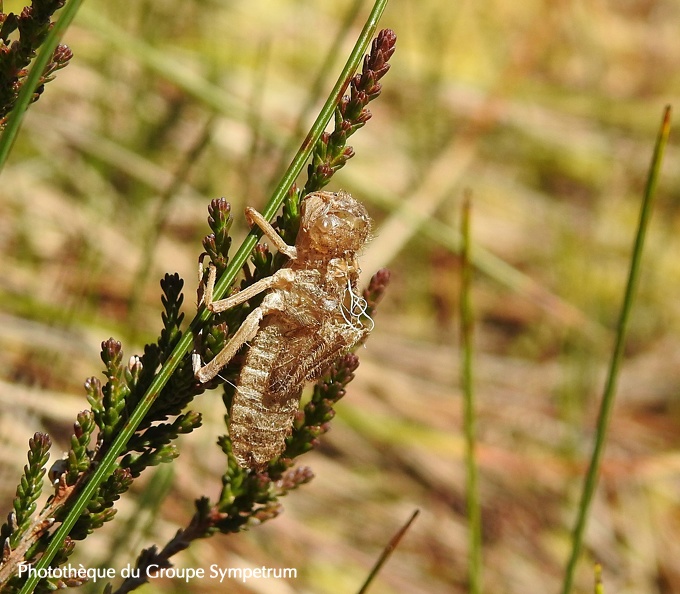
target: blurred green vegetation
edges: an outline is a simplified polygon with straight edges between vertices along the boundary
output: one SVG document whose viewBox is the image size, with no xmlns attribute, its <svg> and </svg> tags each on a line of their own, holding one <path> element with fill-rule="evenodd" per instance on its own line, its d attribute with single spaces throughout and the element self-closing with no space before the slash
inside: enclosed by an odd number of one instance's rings
<svg viewBox="0 0 680 594">
<path fill-rule="evenodd" d="M 482 270 L 473 285 L 484 577 L 488 592 L 558 591 L 604 372 L 623 289 L 643 185 L 662 109 L 679 95 L 678 1 L 547 2 L 392 0 L 381 25 L 395 30 L 399 40 L 381 98 L 371 106 L 375 117 L 351 140 L 357 155 L 335 177 L 331 189 L 344 188 L 366 202 L 379 227 L 364 259 L 365 273 L 389 265 L 394 279 L 354 382 L 320 451 L 308 456 L 317 478 L 285 501 L 285 515 L 245 535 L 210 539 L 178 558 L 178 566 L 297 566 L 297 582 L 271 584 L 271 592 L 356 591 L 383 546 L 416 506 L 423 511 L 374 585 L 373 592 L 467 592 L 462 409 L 457 359 L 458 221 L 464 191 L 472 193 L 474 257 Z M 187 282 L 187 310 L 191 312 L 196 264 L 209 200 L 224 194 L 239 214 L 246 205 L 261 207 L 340 68 L 369 8 L 362 2 L 137 2 L 126 5 L 87 0 L 65 39 L 75 56 L 32 108 L 2 177 L 0 201 L 0 405 L 0 509 L 8 509 L 30 434 L 46 429 L 64 449 L 72 421 L 85 404 L 82 381 L 100 370 L 99 343 L 113 334 L 131 355 L 159 332 L 159 277 L 177 270 Z M 643 268 L 601 482 L 586 537 L 587 552 L 578 572 L 578 591 L 592 591 L 594 560 L 600 562 L 606 592 L 680 592 L 679 547 L 680 309 L 678 305 L 680 152 L 672 131 Z M 223 430 L 218 394 L 197 401 L 207 425 L 186 439 L 163 505 L 154 511 L 142 494 L 121 500 L 120 517 L 77 553 L 79 563 L 122 566 L 151 542 L 164 542 L 191 513 L 192 499 L 217 486 L 222 460 L 213 441 Z M 209 580 L 184 588 L 179 581 L 148 587 L 148 591 L 218 591 Z M 231 584 L 233 592 L 254 592 L 263 584 Z M 176 172 L 186 172 L 175 193 Z M 5 11 L 23 4 L 5 1 Z"/>
</svg>

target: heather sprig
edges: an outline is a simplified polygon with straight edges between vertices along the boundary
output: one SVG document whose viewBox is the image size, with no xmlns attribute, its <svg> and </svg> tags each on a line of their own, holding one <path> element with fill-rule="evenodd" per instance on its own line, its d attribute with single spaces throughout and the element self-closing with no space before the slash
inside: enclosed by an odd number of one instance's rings
<svg viewBox="0 0 680 594">
<path fill-rule="evenodd" d="M 4 128 L 8 115 L 15 105 L 20 91 L 28 73 L 27 68 L 34 58 L 39 47 L 44 43 L 53 24 L 51 19 L 54 13 L 65 5 L 65 0 L 34 0 L 30 6 L 26 6 L 19 14 L 0 12 L 0 131 Z M 32 102 L 36 101 L 43 92 L 45 84 L 54 79 L 56 72 L 66 66 L 72 57 L 72 53 L 66 45 L 58 45 L 52 55 L 39 80 L 39 84 L 32 97 Z"/>
<path fill-rule="evenodd" d="M 363 292 L 362 296 L 366 303 L 366 309 L 365 314 L 368 316 L 372 316 L 378 304 L 383 297 L 390 279 L 390 270 L 385 268 L 377 271 L 372 277 L 367 288 Z"/>
<path fill-rule="evenodd" d="M 184 319 L 184 313 L 180 312 L 184 300 L 182 291 L 184 282 L 177 273 L 173 275 L 166 275 L 161 281 L 161 288 L 163 292 L 161 299 L 164 310 L 162 317 L 163 328 L 158 341 L 159 349 L 159 359 L 161 363 L 166 360 L 181 337 L 182 333 L 181 327 Z"/>
<path fill-rule="evenodd" d="M 233 223 L 230 203 L 224 198 L 219 198 L 211 201 L 208 210 L 208 224 L 212 232 L 204 238 L 202 244 L 205 251 L 199 256 L 199 274 L 200 280 L 197 291 L 197 304 L 201 304 L 203 300 L 203 292 L 207 276 L 207 269 L 202 265 L 206 256 L 216 268 L 219 275 L 224 272 L 229 262 L 229 253 L 232 243 L 232 239 L 229 233 Z M 202 353 L 206 359 L 211 359 L 223 349 L 227 342 L 229 335 L 236 331 L 244 318 L 241 313 L 241 308 L 237 308 L 213 316 L 211 323 L 203 326 L 194 339 L 194 351 Z M 238 370 L 233 369 L 231 373 L 224 371 L 220 375 L 224 378 L 235 379 Z M 219 377 L 204 385 L 205 390 L 219 385 Z"/>
<path fill-rule="evenodd" d="M 187 527 L 177 531 L 174 537 L 160 550 L 154 545 L 142 551 L 137 559 L 134 575 L 139 576 L 127 578 L 113 594 L 122 594 L 135 589 L 148 581 L 146 569 L 152 565 L 162 568 L 172 567 L 171 557 L 188 548 L 193 541 L 209 537 L 218 532 L 223 534 L 236 533 L 248 526 L 259 524 L 278 515 L 281 507 L 277 500 L 277 495 L 274 484 L 264 475 L 252 473 L 240 467 L 234 459 L 230 456 L 227 470 L 222 479 L 223 487 L 218 502 L 212 503 L 206 496 L 196 500 L 195 505 L 196 510 Z M 225 453 L 230 453 L 231 443 L 227 436 L 223 436 L 218 439 L 218 444 Z"/>
<path fill-rule="evenodd" d="M 105 523 L 113 519 L 116 513 L 113 504 L 119 499 L 120 495 L 128 490 L 134 478 L 128 468 L 117 468 L 111 476 L 100 486 L 96 495 L 89 502 L 87 508 L 79 518 L 70 532 L 69 538 L 73 540 L 82 540 Z M 56 521 L 63 521 L 64 515 L 69 512 L 63 506 L 55 516 Z"/>
<path fill-rule="evenodd" d="M 101 433 L 101 438 L 104 443 L 110 442 L 112 436 L 116 434 L 126 419 L 125 411 L 126 407 L 126 399 L 130 392 L 129 380 L 131 376 L 130 370 L 123 362 L 122 344 L 112 338 L 102 343 L 101 357 L 106 366 L 105 374 L 108 380 L 101 390 L 101 398 L 96 399 L 101 403 L 101 408 L 95 416 L 96 421 Z"/>
<path fill-rule="evenodd" d="M 14 575 L 20 562 L 33 563 L 38 570 L 65 562 L 76 543 L 114 517 L 114 503 L 147 467 L 174 459 L 178 453 L 173 441 L 201 425 L 200 414 L 183 411 L 191 399 L 212 386 L 200 384 L 194 377 L 190 347 L 192 341 L 202 354 L 218 351 L 247 315 L 250 303 L 213 317 L 201 306 L 188 331 L 182 329 L 183 281 L 176 275 L 166 275 L 162 282 L 163 328 L 157 341 L 145 347 L 143 355 L 125 359 L 122 344 L 112 338 L 102 343 L 105 383 L 94 377 L 87 380 L 84 387 L 92 410 L 78 414 L 69 452 L 51 468 L 54 494 L 36 518 L 34 505 L 47 458 L 36 457 L 27 486 L 23 489 L 20 522 L 13 516 L 3 530 L 3 562 L 0 568 L 0 587 L 12 592 L 46 591 L 72 583 L 30 577 L 19 580 Z M 204 497 L 198 500 L 192 522 L 159 552 L 153 546 L 140 556 L 140 565 L 152 559 L 167 559 L 197 538 L 203 538 L 217 532 L 231 533 L 275 517 L 280 511 L 279 497 L 313 478 L 309 469 L 287 470 L 283 468 L 274 476 L 239 467 L 231 452 L 231 442 L 226 435 L 218 443 L 228 458 L 219 496 L 214 504 Z M 336 115 L 336 123 L 349 122 L 350 126 L 331 141 L 320 135 L 332 112 L 334 97 L 338 97 L 359 61 L 359 48 L 365 47 L 386 2 L 378 0 L 340 78 L 308 136 L 311 142 L 302 146 L 263 214 L 270 219 L 283 201 L 284 187 L 289 189 L 280 224 L 283 235 L 293 243 L 299 221 L 299 205 L 302 195 L 292 183 L 316 144 L 315 155 L 331 155 L 330 168 L 343 166 L 323 146 L 337 147 L 370 117 L 363 106 L 380 91 L 376 81 L 386 72 L 385 61 L 392 54 L 393 44 L 381 32 L 379 43 L 364 64 L 364 74 L 351 80 L 352 96 L 344 99 Z M 255 249 L 252 270 L 244 265 L 256 242 L 252 233 L 233 257 L 229 257 L 231 216 L 229 206 L 223 199 L 212 202 L 209 209 L 211 233 L 204 242 L 205 252 L 222 274 L 215 288 L 215 299 L 219 298 L 233 282 L 238 269 L 243 267 L 246 284 L 270 274 L 283 263 L 280 256 L 273 257 L 265 248 Z M 321 415 L 310 415 L 307 437 L 333 413 L 323 410 L 324 401 L 332 404 L 340 396 L 351 373 L 340 374 L 318 409 Z M 237 357 L 220 375 L 230 381 L 238 375 Z M 13 549 L 11 537 L 17 526 L 27 527 L 17 547 Z M 225 403 L 233 387 L 227 384 Z M 367 74 L 371 64 L 377 74 Z M 56 67 L 46 73 L 50 77 Z"/>
<path fill-rule="evenodd" d="M 354 76 L 350 81 L 351 94 L 342 98 L 335 110 L 333 132 L 324 132 L 314 149 L 312 161 L 308 167 L 308 178 L 303 195 L 320 189 L 327 185 L 334 173 L 345 165 L 348 159 L 354 156 L 354 148 L 346 145 L 347 139 L 366 123 L 370 119 L 372 114 L 367 108 L 368 103 L 379 96 L 382 86 L 378 81 L 387 73 L 390 67 L 389 60 L 395 50 L 396 34 L 391 29 L 383 29 L 373 40 L 370 53 L 364 58 L 362 73 Z"/>
<path fill-rule="evenodd" d="M 79 476 L 88 469 L 91 463 L 92 452 L 89 448 L 92 435 L 96 427 L 93 411 L 86 410 L 79 413 L 74 424 L 74 432 L 71 438 L 71 447 L 67 455 L 67 461 L 66 481 L 67 485 L 73 485 Z"/>
<path fill-rule="evenodd" d="M 10 550 L 15 548 L 28 529 L 37 506 L 36 501 L 42 492 L 43 478 L 46 471 L 45 467 L 48 460 L 51 443 L 50 437 L 43 433 L 37 433 L 29 440 L 28 463 L 24 468 L 24 474 L 17 488 L 13 506 L 13 511 L 9 514 L 7 523 L 4 524 L 0 530 L 0 536 L 3 540 L 3 556 Z"/>
<path fill-rule="evenodd" d="M 231 214 L 231 205 L 223 198 L 212 200 L 208 208 L 209 215 L 208 219 L 208 223 L 212 233 L 204 238 L 203 245 L 206 254 L 217 269 L 218 273 L 222 273 L 226 268 L 229 261 L 229 250 L 231 246 L 232 240 L 229 234 L 233 221 Z"/>
<path fill-rule="evenodd" d="M 39 515 L 35 517 L 36 501 L 40 494 L 47 463 L 50 440 L 46 435 L 38 433 L 31 440 L 29 446 L 29 463 L 18 489 L 13 511 L 0 532 L 3 550 L 3 563 L 0 569 L 0 586 L 3 592 L 14 592 L 20 589 L 21 581 L 13 574 L 19 562 L 31 562 L 43 551 L 52 535 L 49 530 L 53 525 L 63 522 L 71 512 L 71 504 L 79 486 L 106 452 L 151 380 L 155 368 L 166 360 L 182 333 L 180 328 L 184 315 L 180 310 L 183 300 L 181 280 L 177 274 L 165 276 L 161 282 L 163 311 L 161 316 L 163 327 L 157 342 L 146 346 L 143 357 L 132 356 L 126 364 L 121 343 L 112 338 L 102 343 L 101 357 L 105 367 L 104 374 L 107 380 L 104 384 L 94 376 L 85 381 L 85 391 L 92 410 L 79 412 L 75 423 L 69 451 L 52 465 L 49 476 L 56 490 Z M 159 405 L 152 408 L 121 454 L 117 468 L 97 489 L 70 530 L 68 537 L 51 563 L 54 568 L 66 561 L 77 541 L 83 539 L 115 516 L 114 504 L 146 468 L 174 460 L 179 454 L 174 442 L 180 435 L 189 433 L 201 425 L 201 415 L 192 411 L 181 412 L 189 401 L 204 389 L 194 380 L 188 355 L 185 364 L 180 366 L 168 386 L 169 398 L 159 400 Z M 79 584 L 83 581 L 51 579 L 42 579 L 35 592 Z M 176 416 L 171 422 L 159 423 L 170 416 Z M 99 430 L 93 443 L 94 430 Z"/>
</svg>

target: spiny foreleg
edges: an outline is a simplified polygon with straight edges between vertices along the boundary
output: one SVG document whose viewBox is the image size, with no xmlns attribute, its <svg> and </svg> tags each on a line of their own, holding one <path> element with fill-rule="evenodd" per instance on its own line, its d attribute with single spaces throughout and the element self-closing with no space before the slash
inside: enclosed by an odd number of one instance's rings
<svg viewBox="0 0 680 594">
<path fill-rule="evenodd" d="M 204 305 L 214 313 L 222 312 L 241 304 L 250 299 L 263 292 L 271 289 L 286 288 L 294 281 L 295 274 L 290 268 L 283 268 L 277 271 L 270 276 L 260 280 L 227 298 L 213 302 L 213 295 L 216 278 L 216 270 L 215 266 L 210 264 L 209 272 L 204 294 Z"/>
<path fill-rule="evenodd" d="M 250 207 L 245 208 L 245 216 L 250 226 L 257 225 L 262 231 L 265 236 L 270 240 L 277 250 L 292 259 L 297 259 L 297 249 L 293 246 L 288 245 L 261 213 Z"/>
<path fill-rule="evenodd" d="M 200 356 L 193 356 L 193 368 L 195 377 L 202 383 L 206 383 L 218 375 L 220 371 L 236 354 L 245 343 L 253 339 L 259 330 L 263 317 L 281 310 L 281 297 L 276 293 L 271 293 L 266 296 L 261 305 L 253 310 L 246 318 L 242 324 L 223 349 L 205 366 L 201 367 Z"/>
<path fill-rule="evenodd" d="M 281 309 L 280 297 L 273 293 L 269 293 L 265 298 L 261 305 L 250 313 L 243 323 L 224 348 L 213 360 L 204 366 L 198 353 L 192 354 L 192 365 L 195 377 L 202 383 L 209 381 L 218 375 L 219 371 L 232 359 L 244 343 L 252 339 L 258 331 L 262 319 L 268 314 Z M 213 302 L 213 293 L 216 280 L 216 268 L 211 264 L 205 289 L 204 300 L 206 307 L 216 314 L 241 304 L 262 292 L 266 290 L 289 287 L 294 280 L 295 274 L 291 269 L 284 268 L 225 299 Z"/>
</svg>

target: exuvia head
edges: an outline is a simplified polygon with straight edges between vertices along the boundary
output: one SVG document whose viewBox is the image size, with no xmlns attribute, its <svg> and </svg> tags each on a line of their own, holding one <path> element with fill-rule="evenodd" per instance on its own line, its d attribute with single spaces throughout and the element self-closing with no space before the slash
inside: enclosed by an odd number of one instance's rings
<svg viewBox="0 0 680 594">
<path fill-rule="evenodd" d="M 343 190 L 336 193 L 324 192 L 317 192 L 308 195 L 302 204 L 300 232 L 295 246 L 300 250 L 325 254 L 331 257 L 335 257 L 356 252 L 365 244 L 369 237 L 371 228 L 371 220 L 364 206 Z"/>
</svg>

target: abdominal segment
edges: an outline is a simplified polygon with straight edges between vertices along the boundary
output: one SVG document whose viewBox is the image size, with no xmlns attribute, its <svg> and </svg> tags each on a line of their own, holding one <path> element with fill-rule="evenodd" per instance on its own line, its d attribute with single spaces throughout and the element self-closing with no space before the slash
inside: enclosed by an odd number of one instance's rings
<svg viewBox="0 0 680 594">
<path fill-rule="evenodd" d="M 296 360 L 289 348 L 295 341 L 288 340 L 278 325 L 274 323 L 263 326 L 255 337 L 246 357 L 232 405 L 229 429 L 235 457 L 241 466 L 262 469 L 267 465 L 268 461 L 281 453 L 285 447 L 285 439 L 290 432 L 295 413 L 298 410 L 301 384 L 296 389 L 283 392 L 272 389 L 271 382 L 272 371 L 277 368 L 282 360 L 288 361 L 290 366 Z"/>
</svg>

